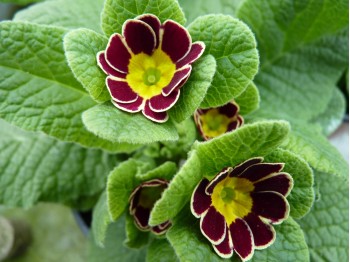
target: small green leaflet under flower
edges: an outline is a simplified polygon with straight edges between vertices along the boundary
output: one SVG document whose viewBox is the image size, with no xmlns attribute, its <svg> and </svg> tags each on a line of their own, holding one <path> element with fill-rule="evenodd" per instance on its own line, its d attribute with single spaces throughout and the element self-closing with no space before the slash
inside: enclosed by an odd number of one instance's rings
<svg viewBox="0 0 350 262">
<path fill-rule="evenodd" d="M 218 255 L 224 258 L 231 258 L 234 250 L 243 261 L 249 260 L 254 254 L 254 249 L 263 249 L 271 245 L 274 241 L 276 237 L 272 224 L 279 224 L 289 217 L 289 204 L 286 199 L 293 186 L 293 179 L 289 174 L 281 171 L 285 165 L 281 163 L 262 163 L 263 159 L 261 156 L 257 158 L 252 158 L 238 165 L 234 168 L 229 167 L 224 169 L 219 173 L 210 181 L 205 178 L 199 183 L 193 193 L 191 201 L 191 210 L 194 216 L 200 219 L 200 227 L 203 234 L 212 244 L 214 249 Z"/>
<path fill-rule="evenodd" d="M 170 109 L 177 101 L 180 95 L 180 89 L 186 82 L 190 75 L 192 67 L 191 64 L 195 61 L 203 54 L 205 47 L 204 42 L 198 42 L 192 43 L 191 37 L 188 32 L 184 27 L 172 20 L 166 20 L 162 25 L 157 16 L 150 14 L 145 14 L 128 20 L 123 24 L 122 35 L 116 33 L 111 36 L 105 51 L 101 51 L 97 55 L 98 64 L 107 75 L 106 84 L 112 98 L 112 103 L 118 108 L 127 112 L 134 113 L 142 111 L 145 117 L 156 122 L 162 123 L 168 121 L 168 115 L 166 111 Z"/>
</svg>

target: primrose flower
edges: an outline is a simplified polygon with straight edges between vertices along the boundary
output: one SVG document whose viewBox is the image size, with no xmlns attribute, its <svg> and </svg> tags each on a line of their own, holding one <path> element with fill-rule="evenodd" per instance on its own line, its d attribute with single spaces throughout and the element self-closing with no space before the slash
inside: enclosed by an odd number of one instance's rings
<svg viewBox="0 0 350 262">
<path fill-rule="evenodd" d="M 205 178 L 198 184 L 192 195 L 191 202 L 191 210 L 194 216 L 200 219 L 200 228 L 203 234 L 212 244 L 214 249 L 218 255 L 224 258 L 230 258 L 234 250 L 243 261 L 249 260 L 253 255 L 255 249 L 264 249 L 273 243 L 275 239 L 275 231 L 271 224 L 278 224 L 283 222 L 289 215 L 289 205 L 286 199 L 292 188 L 293 184 L 293 179 L 289 174 L 281 171 L 284 167 L 284 163 L 262 163 L 263 157 L 249 159 L 234 168 L 225 168 L 210 181 Z"/>
<path fill-rule="evenodd" d="M 166 189 L 168 185 L 168 181 L 160 179 L 154 179 L 143 183 L 134 189 L 129 199 L 130 205 L 129 210 L 130 214 L 134 217 L 135 223 L 138 228 L 143 231 L 151 231 L 157 235 L 164 234 L 171 225 L 171 221 L 165 221 L 164 223 L 154 226 L 149 226 L 149 220 L 151 211 L 155 203 L 161 196 L 162 192 Z"/>
<path fill-rule="evenodd" d="M 223 106 L 215 108 L 201 109 L 196 110 L 194 117 L 196 125 L 202 136 L 205 140 L 209 140 L 213 138 L 236 129 L 242 125 L 243 125 L 244 121 L 243 117 L 239 113 L 239 106 L 233 101 Z"/>
<path fill-rule="evenodd" d="M 168 117 L 167 111 L 177 102 L 180 94 L 180 89 L 186 82 L 191 72 L 191 64 L 199 58 L 204 51 L 205 47 L 204 42 L 198 42 L 192 43 L 191 37 L 188 32 L 184 27 L 172 20 L 167 20 L 162 24 L 156 16 L 151 14 L 146 14 L 126 21 L 123 26 L 121 35 L 117 33 L 111 36 L 105 51 L 100 51 L 97 55 L 97 61 L 102 70 L 108 75 L 106 79 L 106 84 L 112 98 L 112 103 L 118 108 L 124 111 L 134 113 L 142 111 L 145 117 L 159 123 L 167 121 Z"/>
</svg>

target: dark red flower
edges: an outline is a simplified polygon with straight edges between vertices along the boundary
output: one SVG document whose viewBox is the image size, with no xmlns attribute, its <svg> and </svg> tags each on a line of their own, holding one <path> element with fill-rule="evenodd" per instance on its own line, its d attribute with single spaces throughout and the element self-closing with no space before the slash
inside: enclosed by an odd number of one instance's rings
<svg viewBox="0 0 350 262">
<path fill-rule="evenodd" d="M 168 185 L 168 181 L 160 179 L 154 179 L 143 183 L 136 188 L 134 190 L 130 196 L 130 205 L 129 210 L 130 214 L 134 217 L 135 223 L 138 228 L 143 231 L 151 231 L 158 235 L 165 233 L 167 229 L 171 226 L 171 221 L 165 221 L 164 223 L 154 226 L 149 226 L 149 220 L 151 211 L 155 203 L 161 196 L 162 192 L 166 189 Z"/>
<path fill-rule="evenodd" d="M 165 122 L 168 118 L 167 111 L 175 104 L 179 97 L 181 88 L 187 80 L 191 72 L 191 64 L 199 58 L 204 51 L 205 46 L 203 42 L 198 42 L 192 43 L 191 37 L 188 32 L 184 27 L 172 20 L 167 20 L 162 24 L 156 16 L 151 14 L 146 14 L 126 21 L 123 26 L 122 35 L 117 33 L 111 36 L 105 51 L 101 51 L 97 55 L 98 64 L 107 75 L 106 82 L 107 87 L 111 95 L 113 104 L 118 108 L 124 111 L 135 113 L 141 111 L 148 118 L 156 122 Z"/>
<path fill-rule="evenodd" d="M 284 163 L 262 163 L 263 159 L 259 157 L 250 159 L 233 168 L 226 168 L 216 175 L 213 180 L 202 179 L 192 194 L 191 203 L 191 210 L 194 216 L 200 219 L 200 227 L 203 234 L 212 244 L 217 254 L 224 258 L 228 258 L 232 256 L 234 250 L 243 261 L 249 260 L 253 255 L 255 249 L 264 249 L 273 243 L 275 239 L 275 232 L 272 225 L 282 223 L 289 215 L 289 205 L 285 197 L 290 193 L 293 186 L 293 179 L 289 174 L 281 171 L 284 167 Z"/>
<path fill-rule="evenodd" d="M 204 140 L 208 140 L 218 136 L 236 129 L 242 125 L 243 125 L 244 121 L 243 117 L 239 113 L 239 106 L 233 101 L 223 106 L 214 108 L 203 109 L 199 109 L 195 112 L 194 117 L 196 125 L 201 134 Z"/>
</svg>

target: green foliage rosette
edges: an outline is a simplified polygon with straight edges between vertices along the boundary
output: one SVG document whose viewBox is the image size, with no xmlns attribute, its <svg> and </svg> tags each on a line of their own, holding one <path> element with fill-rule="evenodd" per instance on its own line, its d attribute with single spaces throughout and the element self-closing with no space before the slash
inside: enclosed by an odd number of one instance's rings
<svg viewBox="0 0 350 262">
<path fill-rule="evenodd" d="M 33 228 L 34 239 L 39 238 L 26 252 L 13 259 L 17 261 L 55 261 L 64 254 L 68 261 L 259 261 L 348 261 L 348 164 L 326 138 L 342 123 L 346 100 L 337 86 L 348 79 L 348 2 L 344 0 L 335 1 L 249 0 L 220 1 L 200 0 L 76 0 L 16 1 L 0 0 L 26 6 L 15 14 L 13 20 L 0 23 L 0 216 L 23 219 Z M 69 210 L 56 204 L 64 205 L 78 212 L 92 213 L 87 237 L 83 237 Z M 80 243 L 62 249 L 57 239 L 60 235 L 49 231 L 70 232 L 60 237 Z M 53 219 L 46 225 L 43 218 L 52 211 L 68 223 Z M 44 236 L 37 230 L 42 226 L 49 232 Z M 54 254 L 46 251 L 51 242 Z M 53 206 L 38 202 L 55 202 Z"/>
</svg>

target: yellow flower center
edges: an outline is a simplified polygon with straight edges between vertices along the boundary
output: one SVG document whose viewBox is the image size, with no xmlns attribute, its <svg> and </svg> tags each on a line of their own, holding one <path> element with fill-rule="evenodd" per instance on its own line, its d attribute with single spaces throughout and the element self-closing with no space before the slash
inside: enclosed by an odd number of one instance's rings
<svg viewBox="0 0 350 262">
<path fill-rule="evenodd" d="M 216 137 L 226 132 L 229 124 L 230 122 L 230 118 L 225 115 L 221 114 L 220 113 L 218 109 L 214 108 L 215 109 L 211 109 L 204 114 L 199 116 L 202 122 L 202 125 L 203 131 L 206 136 L 211 138 Z"/>
<path fill-rule="evenodd" d="M 226 223 L 229 225 L 237 219 L 235 218 L 242 218 L 251 212 L 253 204 L 250 194 L 254 189 L 254 184 L 247 179 L 243 178 L 231 177 L 227 177 L 216 185 L 211 196 L 212 204 L 219 213 L 224 216 Z"/>
<path fill-rule="evenodd" d="M 143 98 L 145 99 L 149 99 L 157 95 L 161 94 L 162 89 L 168 85 L 171 81 L 175 73 L 176 69 L 176 65 L 172 61 L 170 57 L 160 49 L 156 49 L 151 56 L 144 53 L 140 53 L 136 55 L 132 55 L 128 67 L 129 72 L 126 78 L 127 82 L 133 91 Z"/>
</svg>

